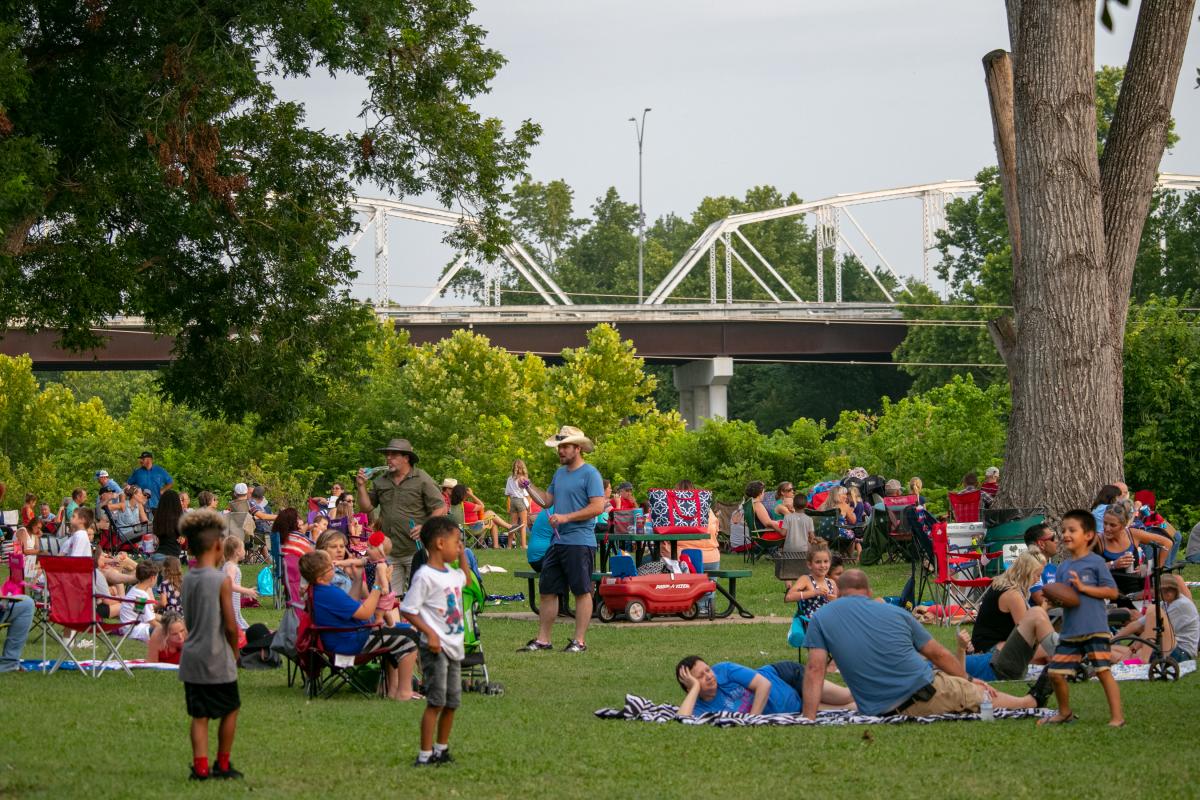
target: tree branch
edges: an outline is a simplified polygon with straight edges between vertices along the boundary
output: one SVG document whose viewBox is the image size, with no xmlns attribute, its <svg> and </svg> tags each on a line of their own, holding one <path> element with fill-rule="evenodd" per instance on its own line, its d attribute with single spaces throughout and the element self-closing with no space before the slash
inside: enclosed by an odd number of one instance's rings
<svg viewBox="0 0 1200 800">
<path fill-rule="evenodd" d="M 1159 0 L 1142 3 L 1121 90 L 1101 161 L 1101 181 L 1107 269 L 1114 289 L 1114 308 L 1109 311 L 1110 319 L 1125 321 L 1132 278 L 1133 265 L 1155 184 L 1158 166 L 1165 150 L 1173 100 L 1196 0 Z"/>
</svg>

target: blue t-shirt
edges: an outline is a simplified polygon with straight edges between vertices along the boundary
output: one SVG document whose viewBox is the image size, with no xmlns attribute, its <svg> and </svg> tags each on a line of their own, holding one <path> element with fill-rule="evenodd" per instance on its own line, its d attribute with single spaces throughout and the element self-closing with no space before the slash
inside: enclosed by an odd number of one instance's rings
<svg viewBox="0 0 1200 800">
<path fill-rule="evenodd" d="M 148 470 L 142 467 L 135 469 L 127 482 L 138 486 L 146 491 L 148 497 L 146 506 L 150 509 L 157 509 L 163 487 L 173 483 L 173 479 L 167 471 L 161 466 L 155 464 Z"/>
<path fill-rule="evenodd" d="M 369 635 L 365 628 L 369 624 L 369 620 L 357 620 L 352 617 L 359 610 L 360 602 L 353 599 L 341 589 L 331 584 L 314 584 L 313 588 L 313 621 L 319 627 L 364 628 L 359 631 L 321 633 L 322 644 L 334 653 L 349 654 L 358 654 Z"/>
<path fill-rule="evenodd" d="M 531 527 L 527 551 L 527 560 L 531 564 L 544 558 L 545 554 L 549 547 L 553 537 L 554 531 L 549 522 L 549 516 L 554 513 L 554 505 L 549 508 L 544 509 L 537 514 Z"/>
<path fill-rule="evenodd" d="M 866 596 L 850 595 L 841 597 L 818 610 L 810 620 L 804 646 L 809 649 L 825 649 L 835 661 L 861 712 L 870 715 L 882 714 L 893 709 L 932 681 L 933 667 L 918 651 L 933 638 L 911 615 L 897 606 L 875 602 Z"/>
<path fill-rule="evenodd" d="M 1031 603 L 1034 594 L 1042 591 L 1045 586 L 1056 582 L 1056 565 L 1052 563 L 1047 563 L 1044 567 L 1039 581 L 1032 586 L 1029 591 L 1029 596 Z"/>
<path fill-rule="evenodd" d="M 1109 632 L 1105 601 L 1079 592 L 1080 603 L 1077 608 L 1063 608 L 1063 621 L 1060 636 L 1065 639 Z M 1079 559 L 1067 559 L 1060 563 L 1057 570 L 1058 581 L 1069 583 L 1072 577 L 1071 572 L 1075 572 L 1083 585 L 1091 587 L 1118 587 L 1105 561 L 1097 554 L 1090 552 Z"/>
<path fill-rule="evenodd" d="M 794 687 L 784 681 L 770 665 L 756 670 L 731 662 L 721 662 L 710 666 L 718 685 L 716 694 L 709 700 L 698 698 L 695 705 L 695 714 L 718 712 L 750 713 L 755 695 L 749 684 L 760 674 L 770 682 L 771 690 L 762 713 L 799 713 L 802 709 L 802 701 Z"/>
<path fill-rule="evenodd" d="M 564 466 L 559 466 L 547 490 L 554 498 L 553 504 L 558 514 L 571 514 L 588 506 L 592 497 L 602 497 L 604 493 L 603 480 L 599 472 L 594 466 L 585 463 L 573 471 Z M 560 524 L 552 542 L 566 545 L 596 547 L 595 524 L 594 518 Z"/>
</svg>

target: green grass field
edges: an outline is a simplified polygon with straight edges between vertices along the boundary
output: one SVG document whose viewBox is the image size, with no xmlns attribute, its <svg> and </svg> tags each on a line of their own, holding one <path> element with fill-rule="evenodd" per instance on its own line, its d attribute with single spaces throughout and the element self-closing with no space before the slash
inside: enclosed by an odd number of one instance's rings
<svg viewBox="0 0 1200 800">
<path fill-rule="evenodd" d="M 486 611 L 481 624 L 491 675 L 507 687 L 503 697 L 465 695 L 452 738 L 456 765 L 413 770 L 421 704 L 365 699 L 345 692 L 329 700 L 307 701 L 300 688 L 286 688 L 284 671 L 241 673 L 242 702 L 233 762 L 248 776 L 243 784 L 185 782 L 191 758 L 182 688 L 173 673 L 106 674 L 94 682 L 78 673 L 5 675 L 0 680 L 0 725 L 6 736 L 0 755 L 0 797 L 213 797 L 253 790 L 256 796 L 536 797 L 566 795 L 606 797 L 784 796 L 993 797 L 1069 797 L 1107 787 L 1144 796 L 1195 797 L 1200 765 L 1191 755 L 1190 733 L 1200 712 L 1200 677 L 1190 676 L 1177 684 L 1121 683 L 1129 726 L 1117 732 L 1105 728 L 1106 708 L 1098 683 L 1074 687 L 1073 701 L 1083 721 L 1073 726 L 1038 730 L 1031 721 L 831 728 L 720 729 L 597 720 L 593 710 L 621 704 L 626 691 L 673 703 L 681 697 L 671 667 L 686 653 L 756 665 L 796 657 L 785 641 L 787 624 L 682 624 L 672 627 L 592 627 L 587 654 L 514 652 L 535 633 L 535 623 L 489 617 Z M 791 616 L 768 563 L 738 587 L 740 599 L 754 612 Z M 481 551 L 480 563 L 504 566 L 509 574 L 487 576 L 489 593 L 513 593 L 525 589 L 510 573 L 525 564 L 515 553 Z M 898 593 L 908 568 L 886 565 L 868 570 L 880 594 Z M 275 626 L 280 612 L 247 609 L 247 618 Z M 555 630 L 556 646 L 566 644 L 571 630 L 563 625 Z M 951 631 L 940 628 L 934 634 L 949 644 Z M 144 651 L 132 642 L 125 654 L 136 657 Z M 1000 684 L 1012 692 L 1024 692 L 1024 684 Z M 521 604 L 505 604 L 499 610 L 525 610 Z"/>
</svg>

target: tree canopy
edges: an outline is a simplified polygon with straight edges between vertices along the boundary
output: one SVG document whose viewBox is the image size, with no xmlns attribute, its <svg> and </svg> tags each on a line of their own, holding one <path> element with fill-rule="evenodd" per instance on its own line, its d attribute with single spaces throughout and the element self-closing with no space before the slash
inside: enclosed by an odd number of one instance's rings
<svg viewBox="0 0 1200 800">
<path fill-rule="evenodd" d="M 469 20 L 473 7 L 463 0 L 337 0 L 312 5 L 259 0 L 199 5 L 175 0 L 118 4 L 48 0 L 2 0 L 0 9 L 0 263 L 0 331 L 12 325 L 63 330 L 63 345 L 82 349 L 98 343 L 93 328 L 114 315 L 142 316 L 155 332 L 176 336 L 176 360 L 161 378 L 167 395 L 210 413 L 242 414 L 253 409 L 265 423 L 288 420 L 327 388 L 329 377 L 360 363 L 369 332 L 365 310 L 347 295 L 354 271 L 350 253 L 336 242 L 356 228 L 348 204 L 354 182 L 369 181 L 399 196 L 432 191 L 443 204 L 467 206 L 481 221 L 480 248 L 491 252 L 506 236 L 502 213 L 506 187 L 518 176 L 540 130 L 528 121 L 507 135 L 498 120 L 480 116 L 469 103 L 485 91 L 505 59 L 484 44 L 485 32 Z M 307 76 L 314 70 L 364 79 L 369 90 L 354 131 L 317 131 L 306 126 L 304 106 L 278 98 L 270 79 Z"/>
</svg>

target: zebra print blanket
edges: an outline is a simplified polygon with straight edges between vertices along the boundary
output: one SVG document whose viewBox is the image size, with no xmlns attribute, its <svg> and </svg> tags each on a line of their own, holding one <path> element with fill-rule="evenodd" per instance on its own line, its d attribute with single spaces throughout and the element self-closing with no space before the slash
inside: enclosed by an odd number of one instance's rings
<svg viewBox="0 0 1200 800">
<path fill-rule="evenodd" d="M 623 709 L 603 708 L 593 712 L 600 718 L 662 723 L 676 721 L 684 724 L 726 727 L 808 725 L 842 725 L 920 723 L 979 720 L 979 714 L 945 714 L 916 717 L 897 715 L 883 717 L 866 715 L 850 711 L 819 711 L 815 721 L 809 720 L 798 714 L 771 714 L 755 715 L 727 712 L 709 713 L 691 717 L 679 716 L 677 705 L 657 704 L 637 695 L 628 694 Z M 1053 713 L 1051 709 L 994 709 L 995 719 L 1011 719 L 1034 718 Z"/>
</svg>

